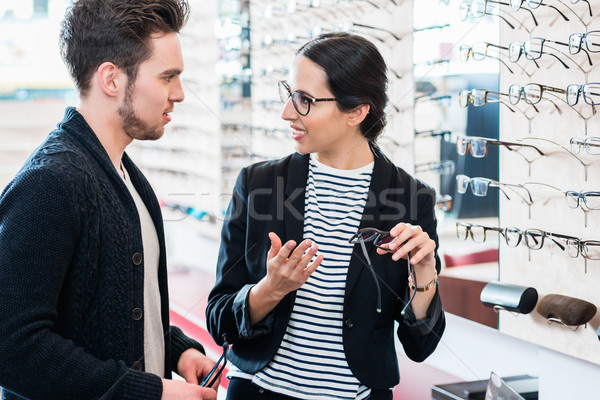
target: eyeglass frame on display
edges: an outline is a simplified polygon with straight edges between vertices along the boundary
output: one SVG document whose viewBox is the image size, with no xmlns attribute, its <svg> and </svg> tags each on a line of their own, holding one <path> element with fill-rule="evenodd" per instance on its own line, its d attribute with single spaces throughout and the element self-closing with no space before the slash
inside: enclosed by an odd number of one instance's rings
<svg viewBox="0 0 600 400">
<path fill-rule="evenodd" d="M 535 61 L 541 58 L 542 54 L 546 54 L 552 56 L 558 60 L 566 69 L 571 69 L 568 65 L 555 54 L 543 51 L 545 42 L 548 42 L 560 44 L 568 46 L 568 44 L 566 43 L 549 40 L 541 37 L 532 37 L 522 42 L 517 41 L 510 42 L 508 47 L 509 49 L 509 61 L 515 63 L 519 61 L 521 55 L 525 55 L 526 59 Z M 534 51 L 525 49 L 527 43 L 531 44 L 533 40 L 541 40 L 539 54 L 537 50 L 535 52 L 536 56 L 535 57 L 530 54 Z M 519 48 L 518 56 L 514 57 L 514 48 L 515 48 L 518 44 Z M 550 46 L 546 46 L 546 47 L 556 51 L 566 56 L 566 55 L 559 50 L 555 48 Z M 575 64 L 580 68 L 581 68 L 576 62 Z"/>
<path fill-rule="evenodd" d="M 583 139 L 575 138 L 574 137 L 570 139 L 570 143 L 571 151 L 575 154 L 580 154 L 582 146 L 588 154 L 593 155 L 600 155 L 600 149 L 595 153 L 591 151 L 591 147 L 596 147 L 600 148 L 600 142 L 600 137 L 587 137 Z M 599 142 L 596 144 L 590 144 L 589 141 L 591 140 L 595 140 Z M 573 145 L 577 145 L 577 150 L 573 150 Z"/>
<path fill-rule="evenodd" d="M 310 111 L 310 104 L 317 102 L 322 102 L 337 101 L 337 98 L 313 98 L 305 94 L 300 91 L 296 91 L 292 92 L 290 87 L 288 83 L 284 80 L 280 80 L 278 83 L 279 93 L 280 99 L 284 105 L 289 99 L 292 98 L 292 103 L 296 111 L 302 116 L 306 116 Z M 300 111 L 298 106 L 294 100 L 296 97 L 300 97 L 300 100 L 307 100 L 307 111 L 304 113 Z M 287 97 L 285 97 L 285 92 L 281 91 L 282 86 L 287 92 Z"/>
<path fill-rule="evenodd" d="M 600 36 L 600 30 L 592 30 L 594 31 L 589 31 L 585 33 L 574 33 L 569 36 L 568 46 L 570 54 L 574 55 L 579 53 L 582 49 L 583 50 L 587 52 L 594 53 L 600 52 L 600 45 L 598 50 L 592 50 L 589 45 L 588 36 L 593 33 Z M 582 48 L 582 44 L 585 42 L 586 49 Z M 574 40 L 578 40 L 578 42 L 574 44 Z M 572 50 L 575 48 L 577 50 Z"/>
<path fill-rule="evenodd" d="M 590 206 L 587 201 L 587 197 L 597 197 L 600 199 L 600 191 L 593 191 L 581 192 L 570 190 L 564 192 L 568 207 L 574 209 L 580 207 L 584 210 L 584 206 L 588 210 L 600 210 L 600 200 L 599 201 L 598 205 Z M 582 204 L 580 206 L 580 199 Z M 571 198 L 574 201 L 570 201 Z M 572 202 L 575 201 L 575 203 Z"/>
<path fill-rule="evenodd" d="M 497 187 L 505 196 L 508 200 L 512 200 L 502 188 L 503 185 L 510 189 L 523 199 L 527 205 L 531 206 L 533 202 L 530 191 L 525 186 L 518 184 L 512 184 L 500 182 L 492 179 L 481 177 L 475 177 L 471 178 L 462 174 L 456 175 L 457 187 L 457 192 L 460 194 L 465 194 L 470 186 L 472 194 L 479 197 L 486 197 L 489 187 Z M 526 198 L 511 187 L 519 187 L 527 192 L 528 198 Z M 476 190 L 475 185 L 479 185 L 484 183 L 485 189 L 484 191 Z"/>
<path fill-rule="evenodd" d="M 574 106 L 578 104 L 580 93 L 583 98 L 585 103 L 592 106 L 592 107 L 596 105 L 600 105 L 600 101 L 595 103 L 588 99 L 589 94 L 586 94 L 586 87 L 589 87 L 589 85 L 600 85 L 600 83 L 596 82 L 591 82 L 580 85 L 576 84 L 569 84 L 566 89 L 566 94 L 567 102 L 570 106 Z M 577 90 L 575 97 L 575 101 L 573 102 L 569 101 L 572 88 L 576 88 Z M 600 98 L 600 93 L 598 93 L 598 94 Z"/>
<path fill-rule="evenodd" d="M 543 152 L 535 146 L 521 143 L 508 142 L 482 137 L 471 136 L 467 136 L 459 135 L 457 138 L 457 153 L 464 156 L 468 151 L 470 146 L 471 150 L 470 152 L 473 157 L 478 158 L 484 158 L 487 154 L 487 147 L 490 145 L 494 145 L 503 146 L 512 151 L 517 151 L 509 146 L 530 147 L 536 150 L 541 156 L 545 156 L 545 153 Z M 472 144 L 473 140 L 481 141 L 485 141 L 485 150 L 483 155 L 478 155 L 474 154 L 473 146 Z M 463 151 L 460 150 L 459 143 L 460 140 L 468 140 Z"/>
<path fill-rule="evenodd" d="M 440 138 L 444 141 L 448 141 L 446 139 L 447 136 L 452 137 L 452 131 L 448 130 L 443 130 L 435 129 L 433 130 L 415 131 L 415 137 L 442 137 Z"/>
<path fill-rule="evenodd" d="M 450 211 L 452 208 L 453 203 L 453 199 L 452 196 L 445 194 L 447 195 L 437 195 L 436 198 L 436 208 L 444 212 Z"/>
<path fill-rule="evenodd" d="M 508 47 L 500 46 L 496 45 L 492 43 L 484 42 L 475 42 L 472 47 L 464 43 L 460 45 L 459 52 L 460 59 L 463 63 L 469 61 L 469 54 L 473 55 L 472 56 L 473 60 L 478 61 L 482 61 L 487 57 L 492 58 L 501 62 L 512 75 L 514 72 L 502 58 L 487 53 L 487 49 L 489 46 L 496 47 L 503 49 L 508 49 Z M 479 58 L 475 57 L 475 54 L 480 54 L 482 53 L 477 53 L 472 49 L 477 44 L 486 44 L 485 51 L 483 54 L 483 57 Z M 468 49 L 465 57 L 464 55 L 463 57 L 464 49 Z"/>
<path fill-rule="evenodd" d="M 567 16 L 562 13 L 559 9 L 552 5 L 543 4 L 542 0 L 539 1 L 539 3 L 533 3 L 529 0 L 509 0 L 509 4 L 510 8 L 514 11 L 518 11 L 519 9 L 523 9 L 523 3 L 527 4 L 528 7 L 532 9 L 536 9 L 542 6 L 546 6 L 555 9 L 563 18 L 567 23 L 569 20 Z M 537 22 L 535 26 L 538 26 Z M 518 6 L 517 4 L 518 1 Z"/>
<path fill-rule="evenodd" d="M 461 240 L 466 240 L 470 232 L 472 241 L 477 243 L 481 243 L 485 242 L 487 237 L 486 232 L 489 230 L 498 232 L 503 235 L 503 228 L 493 227 L 481 224 L 475 224 L 467 223 L 460 221 L 456 221 L 456 230 L 457 238 Z M 480 241 L 475 238 L 476 235 L 472 232 L 474 227 L 483 229 L 483 240 Z M 464 238 L 461 237 L 459 229 L 459 225 L 465 228 L 464 233 Z"/>
<path fill-rule="evenodd" d="M 535 106 L 537 104 L 542 100 L 543 94 L 547 91 L 555 97 L 562 100 L 559 96 L 553 94 L 554 92 L 564 94 L 566 94 L 566 90 L 539 84 L 535 83 L 529 83 L 522 86 L 515 84 L 511 85 L 508 91 L 509 97 L 509 101 L 512 105 L 516 105 L 520 100 L 522 96 L 526 103 L 531 105 L 535 110 L 539 112 Z M 528 99 L 527 88 L 533 86 L 539 88 L 540 93 L 536 101 L 531 101 L 531 99 Z M 560 115 L 562 115 L 562 111 L 559 106 L 550 99 L 544 98 L 550 102 L 551 102 Z M 518 95 L 516 96 L 512 93 L 516 90 L 514 89 L 518 90 Z M 582 117 L 583 117 L 577 110 L 573 110 L 576 112 Z M 565 103 L 567 102 L 563 100 Z"/>
<path fill-rule="evenodd" d="M 563 94 L 566 94 L 566 90 L 545 85 L 534 83 L 529 83 L 522 86 L 514 84 L 509 87 L 509 100 L 511 104 L 516 105 L 521 98 L 521 94 L 523 94 L 523 100 L 529 104 L 536 104 L 540 102 L 545 91 Z M 534 86 L 539 88 L 541 96 L 537 97 L 537 101 L 533 101 L 528 98 L 526 89 L 529 87 L 534 87 Z M 519 89 L 519 94 L 517 97 L 516 101 L 513 102 L 514 97 L 512 93 L 514 87 Z"/>
<path fill-rule="evenodd" d="M 583 2 L 587 3 L 589 11 L 589 16 L 592 17 L 593 17 L 593 13 L 592 11 L 590 2 L 587 0 L 583 0 Z M 580 0 L 570 0 L 571 4 L 575 4 L 579 3 Z"/>
<path fill-rule="evenodd" d="M 593 244 L 600 247 L 600 241 L 594 240 L 582 240 L 576 237 L 548 232 L 540 229 L 527 229 L 523 231 L 515 227 L 508 227 L 504 228 L 487 226 L 480 224 L 474 224 L 457 221 L 456 228 L 457 238 L 465 241 L 468 237 L 470 232 L 471 239 L 477 243 L 484 243 L 487 239 L 486 232 L 491 230 L 500 233 L 504 238 L 507 245 L 512 248 L 516 248 L 521 242 L 525 243 L 526 247 L 532 250 L 539 250 L 544 246 L 544 237 L 550 237 L 553 242 L 563 251 L 567 249 L 567 253 L 570 257 L 575 258 L 581 254 L 585 259 L 594 260 L 600 259 L 600 254 L 595 258 L 591 258 L 588 252 L 583 250 L 585 245 Z M 483 240 L 478 240 L 480 236 L 473 233 L 473 228 L 483 228 Z M 519 234 L 516 243 L 509 238 L 509 234 Z M 530 245 L 526 238 L 529 236 L 536 242 L 534 246 Z M 564 239 L 567 245 L 564 246 L 553 238 Z M 532 233 L 534 233 L 541 237 L 539 244 Z M 464 235 L 460 235 L 463 231 L 458 228 L 464 227 Z M 575 254 L 569 249 L 576 249 Z"/>
<path fill-rule="evenodd" d="M 589 164 L 586 163 L 576 155 L 567 148 L 559 143 L 549 139 L 540 137 L 528 136 L 517 139 L 518 141 L 522 142 L 526 140 L 536 140 L 545 142 L 550 143 L 562 149 L 565 153 L 569 155 L 575 159 L 583 166 L 584 170 L 585 182 L 588 178 L 588 170 Z M 554 154 L 552 153 L 547 153 L 547 155 Z"/>
<path fill-rule="evenodd" d="M 435 161 L 417 164 L 416 163 L 414 169 L 416 173 L 421 172 L 425 172 L 429 171 L 437 173 L 440 175 L 452 175 L 455 170 L 455 164 L 453 160 L 438 160 L 440 161 Z M 423 167 L 428 168 L 423 170 Z"/>
<path fill-rule="evenodd" d="M 467 107 L 469 103 L 476 107 L 481 107 L 489 103 L 499 103 L 503 104 L 508 107 L 511 112 L 516 112 L 512 108 L 501 99 L 500 96 L 510 96 L 506 93 L 505 93 L 484 89 L 473 89 L 469 90 L 465 89 L 460 91 L 458 96 L 459 102 L 459 107 Z M 488 96 L 489 94 L 498 95 L 498 98 L 489 98 Z M 479 95 L 483 92 L 483 96 Z M 483 102 L 479 101 L 483 98 Z"/>
<path fill-rule="evenodd" d="M 515 26 L 504 17 L 500 12 L 497 14 L 488 13 L 487 6 L 488 3 L 503 5 L 508 5 L 508 3 L 504 3 L 499 1 L 491 0 L 474 0 L 470 2 L 467 0 L 463 0 L 460 5 L 459 12 L 459 19 L 462 21 L 467 21 L 469 11 L 474 18 L 480 18 L 485 15 L 489 15 L 498 17 L 504 21 L 510 28 L 514 30 Z M 480 4 L 483 3 L 483 12 L 476 15 L 473 11 L 471 5 L 474 4 Z M 524 26 L 518 19 L 511 16 L 515 21 L 529 33 L 532 32 Z M 475 1 L 479 1 L 479 3 L 475 3 Z"/>
</svg>

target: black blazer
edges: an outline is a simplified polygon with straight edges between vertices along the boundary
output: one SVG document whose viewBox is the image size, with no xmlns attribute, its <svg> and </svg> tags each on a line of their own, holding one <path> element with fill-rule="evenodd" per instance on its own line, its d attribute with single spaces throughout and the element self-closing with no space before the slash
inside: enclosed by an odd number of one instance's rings
<svg viewBox="0 0 600 400">
<path fill-rule="evenodd" d="M 249 373 L 255 373 L 264 367 L 274 356 L 284 335 L 295 298 L 295 292 L 288 294 L 264 320 L 255 326 L 251 326 L 247 304 L 248 292 L 266 273 L 267 252 L 270 247 L 269 232 L 275 232 L 283 242 L 294 240 L 299 244 L 303 238 L 305 189 L 308 174 L 309 156 L 295 153 L 280 160 L 258 163 L 245 168 L 239 174 L 222 229 L 222 240 L 218 259 L 216 284 L 210 294 L 206 311 L 208 329 L 217 343 L 222 343 L 221 335 L 226 333 L 231 344 L 230 359 L 238 368 Z M 373 389 L 389 389 L 399 382 L 398 365 L 393 337 L 394 321 L 399 321 L 397 333 L 407 355 L 415 361 L 422 361 L 434 351 L 445 328 L 445 321 L 440 299 L 436 292 L 425 320 L 416 321 L 410 306 L 404 317 L 399 314 L 408 298 L 408 270 L 405 260 L 393 261 L 389 255 L 379 256 L 372 244 L 367 242 L 367 248 L 377 275 L 381 278 L 382 312 L 376 313 L 376 288 L 358 244 L 352 255 L 347 276 L 343 313 L 343 344 L 348 363 L 353 373 L 362 384 Z M 374 148 L 375 162 L 368 197 L 359 228 L 368 227 L 389 230 L 399 222 L 406 222 L 421 226 L 437 244 L 434 191 L 396 166 L 378 150 Z M 436 252 L 437 269 L 439 273 L 440 263 Z"/>
</svg>

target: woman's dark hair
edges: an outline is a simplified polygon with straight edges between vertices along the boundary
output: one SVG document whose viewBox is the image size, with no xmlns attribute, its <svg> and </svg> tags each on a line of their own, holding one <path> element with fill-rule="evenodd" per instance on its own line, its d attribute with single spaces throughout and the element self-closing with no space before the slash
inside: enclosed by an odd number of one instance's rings
<svg viewBox="0 0 600 400">
<path fill-rule="evenodd" d="M 150 57 L 151 49 L 148 44 L 150 35 L 160 32 L 168 33 L 180 31 L 189 16 L 189 6 L 186 0 L 75 0 L 68 9 L 62 23 L 59 42 L 61 54 L 81 95 L 85 96 L 90 87 L 90 80 L 98 67 L 104 62 L 110 61 L 126 71 L 130 84 L 136 79 L 139 64 Z"/>
<path fill-rule="evenodd" d="M 388 100 L 386 92 L 387 84 L 386 65 L 382 56 L 374 44 L 361 36 L 345 33 L 327 33 L 314 38 L 299 49 L 296 53 L 306 57 L 321 67 L 326 73 L 328 86 L 335 98 L 340 110 L 348 112 L 363 104 L 368 104 L 370 108 L 369 112 L 360 127 L 363 136 L 373 143 L 381 133 L 386 124 L 385 108 Z"/>
</svg>

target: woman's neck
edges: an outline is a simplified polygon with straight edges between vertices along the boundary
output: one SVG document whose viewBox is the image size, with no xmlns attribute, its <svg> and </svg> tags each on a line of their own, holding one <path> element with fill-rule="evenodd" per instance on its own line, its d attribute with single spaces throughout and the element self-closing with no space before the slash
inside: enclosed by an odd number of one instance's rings
<svg viewBox="0 0 600 400">
<path fill-rule="evenodd" d="M 374 156 L 368 141 L 365 139 L 359 141 L 348 149 L 338 151 L 334 153 L 330 152 L 316 152 L 315 155 L 316 159 L 321 163 L 336 169 L 349 170 L 360 168 L 374 161 Z"/>
</svg>

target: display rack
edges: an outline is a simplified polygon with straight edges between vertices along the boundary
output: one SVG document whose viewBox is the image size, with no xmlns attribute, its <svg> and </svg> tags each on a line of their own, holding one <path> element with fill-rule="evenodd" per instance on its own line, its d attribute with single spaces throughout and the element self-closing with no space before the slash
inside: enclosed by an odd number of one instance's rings
<svg viewBox="0 0 600 400">
<path fill-rule="evenodd" d="M 500 150 L 500 181 L 524 184 L 529 189 L 533 200 L 531 206 L 521 202 L 500 197 L 500 227 L 516 227 L 522 230 L 534 228 L 553 233 L 572 236 L 584 240 L 600 240 L 600 211 L 594 210 L 584 212 L 581 207 L 573 209 L 567 205 L 565 191 L 572 190 L 579 192 L 600 190 L 600 157 L 584 153 L 576 154 L 570 148 L 570 138 L 583 138 L 600 135 L 600 116 L 580 98 L 579 104 L 573 107 L 566 104 L 566 95 L 547 88 L 539 103 L 532 105 L 522 100 L 510 107 L 519 108 L 523 112 L 511 112 L 508 107 L 501 107 L 500 140 L 534 145 L 543 152 L 543 156 L 530 147 L 508 152 L 506 148 Z M 501 25 L 501 44 L 507 47 L 514 41 L 522 42 L 538 37 L 545 38 L 544 53 L 538 60 L 528 60 L 523 53 L 518 63 L 524 68 L 515 70 L 512 74 L 502 68 L 500 76 L 500 92 L 507 93 L 511 85 L 523 86 L 529 83 L 536 83 L 564 91 L 569 84 L 581 84 L 600 81 L 600 54 L 583 50 L 576 54 L 570 54 L 568 45 L 570 34 L 587 32 L 600 28 L 600 2 L 594 1 L 578 3 L 551 1 L 534 10 L 513 12 L 509 7 L 500 6 L 500 15 L 518 19 L 518 24 L 513 30 L 506 24 Z M 540 299 L 549 294 L 559 294 L 574 297 L 600 306 L 600 295 L 597 289 L 600 279 L 600 261 L 587 259 L 580 255 L 574 258 L 560 248 L 564 241 L 547 236 L 542 249 L 534 250 L 522 245 L 510 249 L 500 237 L 500 281 L 533 287 L 538 291 Z M 597 314 L 588 324 L 577 328 L 550 322 L 536 312 L 516 315 L 500 311 L 500 332 L 508 334 L 596 364 L 600 363 L 599 341 L 596 333 L 600 320 Z"/>
</svg>

